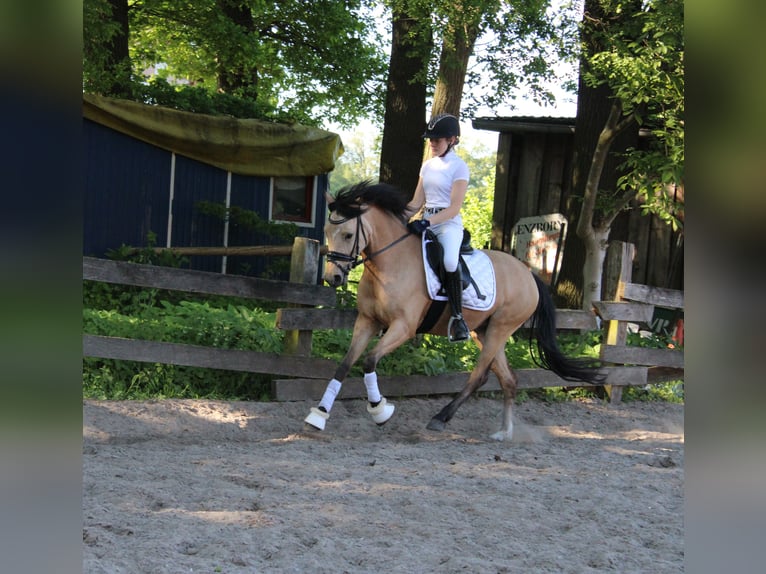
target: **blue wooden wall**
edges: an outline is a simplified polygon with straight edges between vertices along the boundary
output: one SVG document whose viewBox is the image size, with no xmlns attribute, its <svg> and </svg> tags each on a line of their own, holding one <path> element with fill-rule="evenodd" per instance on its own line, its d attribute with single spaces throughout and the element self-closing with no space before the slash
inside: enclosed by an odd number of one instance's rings
<svg viewBox="0 0 766 574">
<path fill-rule="evenodd" d="M 200 212 L 196 205 L 201 201 L 225 204 L 228 172 L 176 154 L 173 172 L 171 152 L 133 138 L 89 120 L 83 119 L 84 158 L 83 255 L 105 257 L 108 251 L 126 245 L 137 247 L 146 247 L 149 232 L 156 234 L 156 246 L 167 246 L 170 206 L 171 170 L 174 174 L 171 237 L 171 246 L 223 246 L 224 224 L 220 219 Z M 268 221 L 270 200 L 270 178 L 231 175 L 230 205 L 254 211 Z M 226 264 L 227 273 L 287 279 L 286 274 L 273 275 L 273 264 L 278 258 L 229 257 Z M 296 235 L 322 241 L 326 209 L 324 194 L 328 186 L 328 174 L 318 174 L 315 227 L 298 227 Z M 228 246 L 285 244 L 277 240 L 234 225 L 229 225 Z M 190 258 L 188 268 L 220 272 L 222 268 L 222 256 L 195 256 Z"/>
</svg>

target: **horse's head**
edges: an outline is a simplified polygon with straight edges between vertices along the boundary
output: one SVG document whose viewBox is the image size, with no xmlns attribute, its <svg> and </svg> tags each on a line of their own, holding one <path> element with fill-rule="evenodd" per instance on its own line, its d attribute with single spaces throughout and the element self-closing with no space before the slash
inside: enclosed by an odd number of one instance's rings
<svg viewBox="0 0 766 574">
<path fill-rule="evenodd" d="M 355 215 L 350 216 L 339 213 L 334 207 L 334 199 L 328 196 L 328 204 L 331 210 L 324 228 L 328 251 L 323 276 L 324 281 L 332 287 L 337 287 L 343 285 L 347 282 L 349 272 L 362 262 L 361 254 L 367 245 L 368 235 L 361 210 Z"/>
<path fill-rule="evenodd" d="M 407 197 L 397 188 L 387 184 L 371 184 L 368 180 L 357 184 L 345 187 L 339 191 L 335 198 L 326 193 L 327 204 L 330 212 L 324 231 L 328 249 L 327 258 L 323 278 L 328 284 L 335 287 L 345 284 L 350 270 L 363 262 L 362 253 L 367 247 L 371 239 L 372 225 L 364 215 L 374 206 L 404 222 L 404 216 L 407 206 Z"/>
</svg>

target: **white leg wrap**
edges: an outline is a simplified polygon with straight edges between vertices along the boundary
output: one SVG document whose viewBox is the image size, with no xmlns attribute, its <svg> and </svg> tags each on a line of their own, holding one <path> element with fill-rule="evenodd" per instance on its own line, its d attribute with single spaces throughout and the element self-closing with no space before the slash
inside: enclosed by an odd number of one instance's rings
<svg viewBox="0 0 766 574">
<path fill-rule="evenodd" d="M 381 397 L 378 385 L 376 372 L 373 371 L 369 373 L 365 373 L 364 378 L 364 383 L 367 390 L 368 401 L 372 403 L 376 403 L 381 401 Z"/>
<path fill-rule="evenodd" d="M 367 411 L 371 415 L 373 420 L 376 424 L 381 425 L 388 421 L 391 417 L 395 409 L 394 405 L 387 403 L 386 399 L 382 397 L 378 405 L 372 408 L 368 402 Z"/>
<path fill-rule="evenodd" d="M 336 379 L 332 379 L 328 384 L 324 394 L 317 407 L 312 407 L 309 414 L 303 421 L 319 430 L 324 430 L 325 424 L 329 417 L 329 413 L 334 403 L 335 399 L 341 388 L 342 384 Z M 322 407 L 324 411 L 317 408 Z"/>
<path fill-rule="evenodd" d="M 329 383 L 323 396 L 320 401 L 318 406 L 323 407 L 329 413 L 333 405 L 334 401 L 342 386 L 341 382 L 333 378 Z"/>
</svg>

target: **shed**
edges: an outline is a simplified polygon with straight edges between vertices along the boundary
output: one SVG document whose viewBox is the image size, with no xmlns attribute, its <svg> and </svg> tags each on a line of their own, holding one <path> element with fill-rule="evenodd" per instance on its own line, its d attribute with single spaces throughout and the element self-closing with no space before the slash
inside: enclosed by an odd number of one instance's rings
<svg viewBox="0 0 766 574">
<path fill-rule="evenodd" d="M 83 254 L 103 258 L 108 251 L 124 245 L 144 247 L 151 233 L 157 247 L 222 247 L 285 244 L 263 232 L 211 213 L 210 205 L 255 212 L 263 221 L 294 223 L 297 227 L 297 235 L 322 241 L 326 208 L 325 193 L 328 189 L 328 175 L 344 150 L 338 134 L 311 127 L 186 112 L 165 107 L 85 94 L 83 98 L 84 183 L 83 234 Z M 264 257 L 191 256 L 189 266 L 193 269 L 260 276 L 270 263 Z"/>
<path fill-rule="evenodd" d="M 477 118 L 472 121 L 473 128 L 499 132 L 498 142 L 491 247 L 510 252 L 513 227 L 519 219 L 542 214 L 563 213 L 570 219 L 570 229 L 574 224 L 572 193 L 572 176 L 574 153 L 575 118 L 514 116 Z M 642 215 L 638 208 L 620 214 L 613 226 L 610 239 L 630 242 L 636 246 L 633 274 L 634 282 L 665 288 L 683 290 L 683 236 L 654 215 Z"/>
</svg>

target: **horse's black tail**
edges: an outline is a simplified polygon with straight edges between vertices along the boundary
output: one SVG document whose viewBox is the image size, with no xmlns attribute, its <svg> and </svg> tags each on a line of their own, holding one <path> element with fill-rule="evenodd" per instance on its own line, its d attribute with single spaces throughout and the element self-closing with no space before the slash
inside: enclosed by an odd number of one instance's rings
<svg viewBox="0 0 766 574">
<path fill-rule="evenodd" d="M 586 359 L 577 359 L 566 357 L 557 344 L 555 319 L 556 309 L 547 287 L 538 276 L 533 275 L 538 288 L 539 298 L 537 308 L 532 318 L 532 327 L 530 335 L 530 348 L 533 359 L 540 367 L 550 370 L 565 380 L 573 382 L 578 381 L 594 384 L 603 384 L 606 377 L 598 368 L 594 362 Z M 536 339 L 536 344 L 538 357 L 536 357 L 532 346 L 532 338 Z"/>
</svg>

